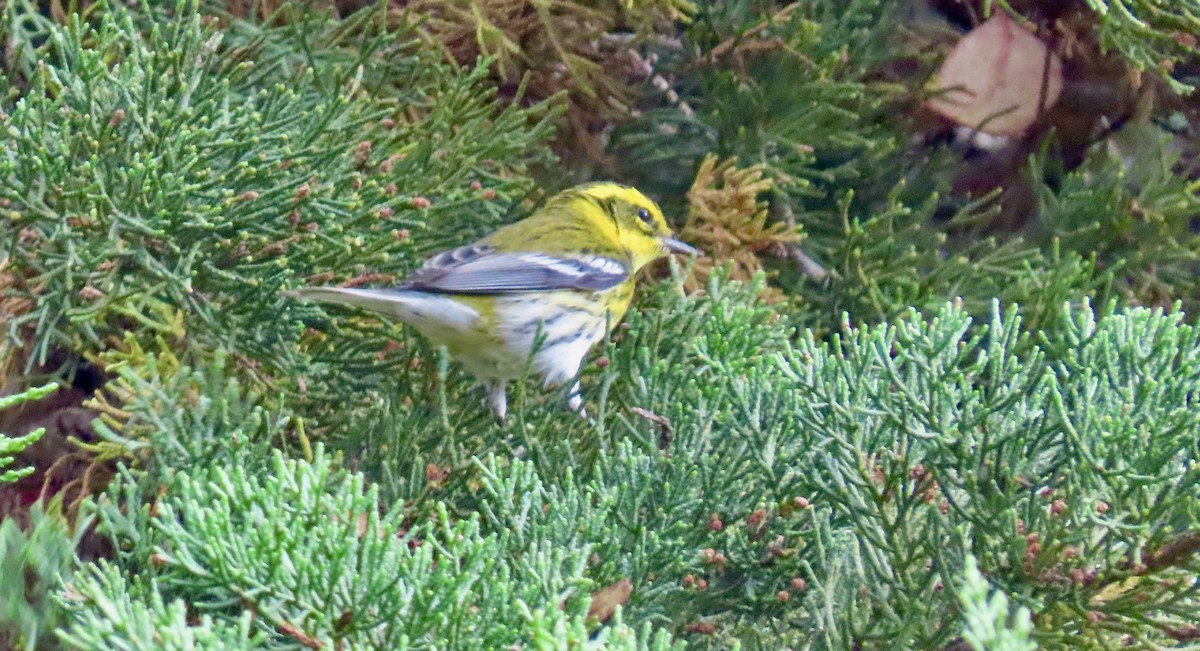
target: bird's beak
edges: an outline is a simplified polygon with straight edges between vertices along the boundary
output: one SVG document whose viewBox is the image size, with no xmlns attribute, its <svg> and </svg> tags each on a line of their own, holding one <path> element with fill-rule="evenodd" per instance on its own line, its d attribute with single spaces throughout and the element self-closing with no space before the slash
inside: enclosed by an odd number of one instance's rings
<svg viewBox="0 0 1200 651">
<path fill-rule="evenodd" d="M 680 254 L 695 255 L 700 253 L 697 249 L 679 240 L 672 237 L 664 237 L 660 239 L 667 251 Z"/>
</svg>

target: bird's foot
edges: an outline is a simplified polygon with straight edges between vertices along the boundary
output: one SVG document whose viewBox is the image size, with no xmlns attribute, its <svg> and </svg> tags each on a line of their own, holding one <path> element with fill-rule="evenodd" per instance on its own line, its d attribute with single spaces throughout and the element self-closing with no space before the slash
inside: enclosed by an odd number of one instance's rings
<svg viewBox="0 0 1200 651">
<path fill-rule="evenodd" d="M 506 384 L 504 381 L 496 380 L 487 384 L 488 400 L 491 412 L 498 422 L 502 425 L 506 422 L 507 409 Z"/>
<path fill-rule="evenodd" d="M 566 403 L 569 410 L 576 413 L 591 425 L 595 425 L 595 420 L 589 416 L 583 405 L 581 393 L 581 385 L 577 381 L 571 388 L 568 394 Z"/>
</svg>

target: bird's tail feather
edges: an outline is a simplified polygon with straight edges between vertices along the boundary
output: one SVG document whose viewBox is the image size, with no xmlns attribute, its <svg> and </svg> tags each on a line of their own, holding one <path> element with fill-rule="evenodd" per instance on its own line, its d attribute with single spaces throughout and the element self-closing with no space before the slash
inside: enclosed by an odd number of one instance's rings
<svg viewBox="0 0 1200 651">
<path fill-rule="evenodd" d="M 335 303 L 370 310 L 416 326 L 431 326 L 464 329 L 472 327 L 480 315 L 472 308 L 450 297 L 423 292 L 388 289 L 369 289 L 326 287 L 309 287 L 284 292 L 287 296 L 316 301 Z"/>
<path fill-rule="evenodd" d="M 286 296 L 315 301 L 334 303 L 390 314 L 406 302 L 406 298 L 402 292 L 384 292 L 376 290 L 330 287 L 308 287 L 285 292 Z"/>
</svg>

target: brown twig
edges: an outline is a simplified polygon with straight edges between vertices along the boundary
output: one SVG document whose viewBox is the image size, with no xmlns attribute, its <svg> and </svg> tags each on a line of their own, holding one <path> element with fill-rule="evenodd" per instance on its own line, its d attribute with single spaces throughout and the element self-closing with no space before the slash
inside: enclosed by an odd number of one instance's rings
<svg viewBox="0 0 1200 651">
<path fill-rule="evenodd" d="M 636 415 L 660 426 L 660 430 L 659 445 L 660 449 L 665 449 L 670 442 L 672 433 L 672 422 L 667 418 L 639 407 L 632 407 L 628 410 Z"/>
<path fill-rule="evenodd" d="M 1178 566 L 1188 557 L 1200 552 L 1200 532 L 1189 532 L 1164 545 L 1151 555 L 1149 559 L 1141 566 L 1137 568 L 1136 574 L 1143 575 L 1169 567 Z"/>
</svg>

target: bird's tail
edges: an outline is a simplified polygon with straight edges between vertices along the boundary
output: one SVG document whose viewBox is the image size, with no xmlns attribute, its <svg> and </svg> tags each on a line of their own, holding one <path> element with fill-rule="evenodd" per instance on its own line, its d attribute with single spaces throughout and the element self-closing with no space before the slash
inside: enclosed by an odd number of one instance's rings
<svg viewBox="0 0 1200 651">
<path fill-rule="evenodd" d="M 336 303 L 366 309 L 391 315 L 406 303 L 406 298 L 402 292 L 349 288 L 327 287 L 307 287 L 284 292 L 284 296 L 314 301 Z"/>
<path fill-rule="evenodd" d="M 326 287 L 309 287 L 284 292 L 286 296 L 316 301 L 335 303 L 370 310 L 423 329 L 428 327 L 462 329 L 474 327 L 480 315 L 472 308 L 448 296 L 416 291 L 389 289 L 369 289 Z"/>
</svg>

